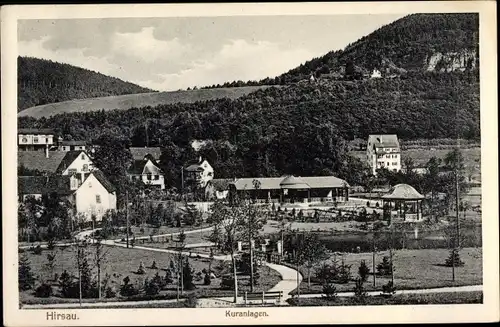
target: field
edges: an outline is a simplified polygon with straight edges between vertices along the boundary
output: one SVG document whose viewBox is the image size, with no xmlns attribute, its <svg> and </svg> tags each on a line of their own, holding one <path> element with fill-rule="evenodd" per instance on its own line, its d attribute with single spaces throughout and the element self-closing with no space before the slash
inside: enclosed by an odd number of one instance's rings
<svg viewBox="0 0 500 327">
<path fill-rule="evenodd" d="M 394 264 L 395 286 L 399 289 L 410 289 L 444 287 L 453 286 L 476 285 L 482 284 L 482 248 L 465 248 L 460 252 L 461 260 L 464 261 L 465 265 L 456 269 L 456 280 L 452 282 L 452 268 L 444 266 L 445 259 L 449 256 L 449 250 L 445 249 L 401 250 L 394 251 Z M 345 264 L 351 265 L 351 273 L 353 278 L 358 277 L 358 270 L 361 260 L 364 260 L 372 272 L 372 253 L 361 253 L 357 254 L 349 253 L 344 255 Z M 309 289 L 307 283 L 307 269 L 301 266 L 300 270 L 304 277 L 303 281 L 300 286 L 301 293 L 322 293 L 322 286 L 320 282 L 313 282 L 315 278 L 311 278 L 311 288 Z M 365 285 L 367 290 L 381 290 L 383 285 L 390 281 L 390 276 L 376 276 L 376 285 L 374 289 L 373 284 L 373 276 L 371 272 Z M 352 291 L 354 287 L 354 281 L 344 284 L 336 284 L 337 291 Z M 376 253 L 376 265 L 382 261 L 383 256 L 389 256 L 388 251 Z M 337 255 L 337 261 L 341 263 L 341 256 Z M 314 269 L 312 269 L 311 276 L 314 276 Z M 331 262 L 333 256 L 326 261 Z"/>
<path fill-rule="evenodd" d="M 118 290 L 124 278 L 128 276 L 131 284 L 142 285 L 146 278 L 150 279 L 157 273 L 162 277 L 166 276 L 164 269 L 168 267 L 171 260 L 175 260 L 174 254 L 156 252 L 137 249 L 130 249 L 114 247 L 105 247 L 106 254 L 106 263 L 102 265 L 102 277 L 109 273 L 110 279 L 107 285 Z M 55 293 L 58 293 L 57 283 L 52 281 L 52 273 L 46 268 L 48 250 L 44 250 L 40 256 L 29 252 L 22 253 L 28 257 L 31 267 L 37 278 L 36 286 L 45 281 L 53 284 Z M 190 291 L 184 291 L 184 297 L 193 292 L 197 297 L 225 296 L 232 296 L 232 290 L 220 290 L 220 277 L 213 278 L 210 286 L 203 285 L 203 280 L 194 280 L 197 289 Z M 55 265 L 53 273 L 61 274 L 65 269 L 76 275 L 77 271 L 75 267 L 75 256 L 74 249 L 67 247 L 54 250 L 56 254 Z M 282 279 L 279 273 L 266 266 L 261 266 L 259 270 L 261 276 L 254 290 L 259 291 L 270 289 Z M 77 301 L 77 299 L 68 299 L 62 298 L 57 295 L 50 298 L 36 298 L 31 290 L 20 292 L 20 299 L 22 303 L 30 304 L 39 303 L 64 303 Z M 174 277 L 174 282 L 170 284 L 155 297 L 147 297 L 142 293 L 127 300 L 164 299 L 171 299 L 176 297 L 177 285 Z M 203 269 L 208 269 L 208 259 L 189 258 L 189 262 L 194 272 L 194 276 Z M 248 276 L 239 276 L 239 289 L 243 292 L 249 289 Z M 213 260 L 212 268 L 216 275 L 227 270 L 221 269 L 222 261 Z M 92 256 L 94 252 L 91 248 L 88 257 L 90 267 L 95 277 L 97 271 Z M 145 275 L 135 274 L 142 260 L 145 267 Z M 118 295 L 117 297 L 105 299 L 107 301 L 123 301 L 128 299 Z M 158 269 L 150 268 L 154 260 Z M 86 299 L 86 302 L 95 302 L 97 299 Z"/>
<path fill-rule="evenodd" d="M 357 303 L 353 297 L 339 297 L 332 301 L 330 301 L 324 298 L 293 298 L 288 300 L 288 303 L 292 306 L 340 306 L 363 305 L 404 305 L 427 304 L 464 304 L 483 303 L 483 292 L 477 291 L 472 292 L 435 293 L 427 294 L 411 294 L 397 295 L 390 298 L 386 298 L 378 296 L 368 296 L 365 303 Z"/>
<path fill-rule="evenodd" d="M 148 106 L 152 107 L 163 104 L 186 103 L 192 103 L 198 101 L 205 101 L 223 98 L 236 99 L 250 93 L 270 86 L 246 86 L 244 87 L 221 88 L 211 89 L 204 89 L 184 91 L 160 92 L 133 94 L 117 96 L 113 96 L 85 99 L 80 99 L 42 105 L 33 107 L 23 110 L 18 113 L 18 117 L 25 116 L 30 116 L 36 118 L 47 117 L 61 113 L 101 111 L 99 110 L 126 110 L 132 108 L 139 108 Z"/>
</svg>

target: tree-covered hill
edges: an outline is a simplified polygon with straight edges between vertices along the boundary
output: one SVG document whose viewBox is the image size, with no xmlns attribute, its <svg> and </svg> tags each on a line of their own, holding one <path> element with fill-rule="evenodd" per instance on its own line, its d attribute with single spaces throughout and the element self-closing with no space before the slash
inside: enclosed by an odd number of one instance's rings
<svg viewBox="0 0 500 327">
<path fill-rule="evenodd" d="M 288 83 L 307 78 L 312 74 L 318 75 L 336 73 L 343 75 L 346 64 L 352 62 L 362 73 L 368 73 L 376 68 L 384 73 L 399 75 L 407 71 L 439 71 L 470 70 L 479 67 L 479 15 L 475 13 L 452 13 L 450 14 L 412 14 L 382 27 L 370 34 L 347 46 L 344 50 L 332 51 L 321 57 L 315 58 L 284 74 L 279 77 L 280 83 Z"/>
<path fill-rule="evenodd" d="M 155 91 L 146 88 L 92 71 L 67 64 L 59 63 L 48 60 L 28 57 L 18 57 L 18 111 L 34 106 L 74 99 L 81 99 L 117 95 L 151 92 Z"/>
<path fill-rule="evenodd" d="M 63 114 L 37 120 L 25 117 L 19 118 L 19 125 L 23 127 L 36 127 L 53 128 L 67 139 L 71 137 L 79 139 L 96 140 L 104 135 L 129 140 L 133 146 L 144 146 L 146 141 L 146 127 L 150 146 L 160 146 L 166 148 L 165 157 L 161 161 L 167 171 L 175 171 L 183 162 L 196 156 L 190 144 L 192 140 L 209 140 L 200 153 L 208 157 L 219 177 L 248 176 L 269 176 L 285 174 L 310 175 L 336 174 L 342 177 L 353 164 L 346 155 L 346 141 L 358 137 L 364 139 L 371 133 L 396 133 L 401 139 L 442 138 L 479 138 L 479 84 L 477 72 L 457 72 L 447 73 L 428 72 L 424 73 L 410 73 L 400 79 L 375 79 L 360 81 L 321 81 L 317 83 L 301 83 L 279 88 L 266 88 L 234 100 L 223 99 L 185 104 L 175 104 L 133 109 L 126 111 L 109 111 Z"/>
</svg>

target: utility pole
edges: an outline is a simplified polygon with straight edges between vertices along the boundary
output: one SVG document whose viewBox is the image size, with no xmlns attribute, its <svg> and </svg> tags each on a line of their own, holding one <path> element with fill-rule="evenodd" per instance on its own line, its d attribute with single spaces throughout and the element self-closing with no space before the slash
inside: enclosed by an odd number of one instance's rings
<svg viewBox="0 0 500 327">
<path fill-rule="evenodd" d="M 394 239 L 393 235 L 394 229 L 393 221 L 391 216 L 391 238 L 390 255 L 391 273 L 391 279 L 393 287 L 394 285 L 394 272 L 393 257 L 393 253 Z M 392 210 L 390 207 L 390 217 L 392 214 Z M 391 208 L 391 205 L 390 206 Z"/>
<path fill-rule="evenodd" d="M 376 280 L 375 263 L 375 219 L 374 215 L 372 215 L 372 219 L 373 223 L 372 228 L 372 262 L 373 280 L 373 285 L 375 288 L 376 284 Z"/>
<path fill-rule="evenodd" d="M 181 194 L 183 197 L 184 193 L 184 176 L 183 172 L 184 170 L 182 165 L 181 167 Z"/>
<path fill-rule="evenodd" d="M 129 215 L 128 208 L 129 204 L 128 195 L 128 191 L 126 191 L 126 245 L 128 249 L 129 247 Z"/>
<path fill-rule="evenodd" d="M 252 225 L 251 227 L 252 220 L 251 216 L 254 212 L 251 212 L 248 218 L 248 239 L 250 251 L 250 274 L 251 292 L 254 292 L 254 287 L 253 260 L 253 251 L 252 236 L 253 236 L 251 231 Z"/>
<path fill-rule="evenodd" d="M 77 243 L 77 260 L 78 270 L 79 288 L 79 303 L 81 307 L 82 305 L 82 290 L 81 271 L 81 251 L 80 244 Z"/>
</svg>

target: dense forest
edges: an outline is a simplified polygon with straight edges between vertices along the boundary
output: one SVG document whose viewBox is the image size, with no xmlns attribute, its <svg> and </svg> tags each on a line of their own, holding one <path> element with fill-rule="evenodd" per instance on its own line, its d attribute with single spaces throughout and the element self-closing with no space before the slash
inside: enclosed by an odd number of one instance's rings
<svg viewBox="0 0 500 327">
<path fill-rule="evenodd" d="M 109 111 L 63 114 L 37 120 L 25 117 L 19 118 L 19 127 L 53 128 L 66 139 L 79 139 L 96 140 L 104 135 L 124 140 L 134 146 L 160 146 L 165 150 L 162 162 L 166 171 L 177 171 L 182 163 L 197 156 L 190 144 L 192 140 L 209 140 L 200 153 L 209 158 L 219 178 L 239 176 L 274 176 L 283 174 L 314 175 L 336 174 L 342 176 L 342 170 L 355 165 L 347 155 L 346 141 L 356 138 L 366 139 L 369 133 L 396 133 L 402 139 L 456 138 L 475 139 L 480 137 L 479 118 L 479 81 L 477 72 L 461 72 L 445 73 L 429 72 L 408 74 L 405 78 L 364 80 L 360 81 L 324 81 L 316 83 L 301 83 L 285 87 L 263 89 L 235 100 L 222 99 L 188 104 L 161 105 L 156 107 L 136 108 L 125 111 Z"/>
<path fill-rule="evenodd" d="M 80 99 L 107 96 L 140 93 L 155 92 L 149 89 L 92 71 L 67 64 L 64 64 L 42 59 L 26 57 L 18 57 L 18 111 L 34 106 L 58 102 L 75 99 Z"/>
<path fill-rule="evenodd" d="M 221 85 L 213 85 L 206 88 L 227 87 L 234 87 L 248 85 L 282 85 L 294 83 L 308 78 L 312 75 L 340 79 L 345 76 L 345 68 L 347 64 L 352 64 L 356 69 L 365 74 L 369 73 L 375 68 L 389 75 L 401 75 L 409 71 L 423 72 L 429 69 L 429 62 L 432 56 L 441 54 L 432 70 L 451 69 L 456 69 L 457 64 L 468 70 L 479 67 L 479 15 L 475 13 L 453 13 L 451 14 L 412 14 L 382 27 L 370 34 L 349 45 L 343 50 L 332 51 L 318 58 L 314 58 L 279 76 L 256 81 L 243 82 L 239 81 L 228 82 Z"/>
</svg>

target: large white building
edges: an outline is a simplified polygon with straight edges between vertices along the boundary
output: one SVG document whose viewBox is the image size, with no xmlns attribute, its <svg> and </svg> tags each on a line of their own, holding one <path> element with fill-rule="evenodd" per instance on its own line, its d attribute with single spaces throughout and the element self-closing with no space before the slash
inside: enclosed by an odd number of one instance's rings
<svg viewBox="0 0 500 327">
<path fill-rule="evenodd" d="M 367 162 L 373 175 L 376 175 L 376 170 L 383 168 L 396 172 L 401 170 L 401 151 L 397 135 L 393 134 L 385 134 L 383 135 L 369 135 L 367 146 Z"/>
<path fill-rule="evenodd" d="M 18 151 L 43 151 L 48 152 L 50 148 L 55 145 L 55 135 L 53 129 L 43 129 L 23 128 L 19 128 L 18 131 Z"/>
</svg>

